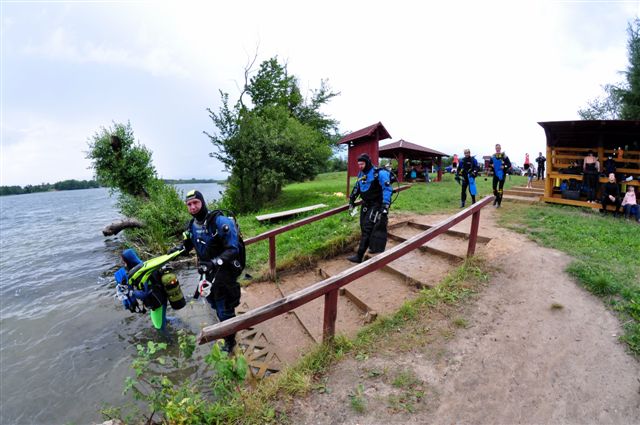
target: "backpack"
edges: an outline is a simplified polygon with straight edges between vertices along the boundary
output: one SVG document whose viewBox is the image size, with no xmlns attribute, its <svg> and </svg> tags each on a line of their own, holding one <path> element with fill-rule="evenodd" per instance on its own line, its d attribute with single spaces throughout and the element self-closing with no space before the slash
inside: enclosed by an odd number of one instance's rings
<svg viewBox="0 0 640 425">
<path fill-rule="evenodd" d="M 214 224 L 217 216 L 222 215 L 232 218 L 235 225 L 238 242 L 238 253 L 237 260 L 233 261 L 234 271 L 234 277 L 238 278 L 246 266 L 246 248 L 237 220 L 235 213 L 231 211 L 218 209 L 213 211 L 209 211 L 205 219 L 205 228 L 208 229 L 208 226 L 212 219 Z M 194 219 L 192 218 L 189 224 L 188 228 L 191 229 Z"/>
</svg>

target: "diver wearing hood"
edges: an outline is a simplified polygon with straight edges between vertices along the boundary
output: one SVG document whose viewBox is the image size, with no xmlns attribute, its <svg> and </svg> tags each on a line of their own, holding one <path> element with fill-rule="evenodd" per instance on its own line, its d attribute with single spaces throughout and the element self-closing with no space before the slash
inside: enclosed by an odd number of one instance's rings
<svg viewBox="0 0 640 425">
<path fill-rule="evenodd" d="M 385 169 L 380 169 L 374 166 L 368 154 L 362 153 L 357 159 L 359 170 L 356 182 L 350 196 L 350 209 L 352 209 L 359 195 L 363 200 L 360 217 L 361 238 L 357 253 L 347 258 L 351 262 L 358 263 L 362 262 L 365 252 L 369 249 L 370 253 L 379 253 L 385 250 L 387 239 L 388 212 L 391 203 L 392 189 L 389 172 Z"/>
<path fill-rule="evenodd" d="M 240 299 L 240 286 L 236 279 L 240 274 L 242 268 L 240 264 L 241 244 L 235 221 L 225 215 L 219 210 L 209 212 L 202 193 L 196 190 L 188 192 L 185 201 L 187 207 L 193 219 L 189 223 L 186 230 L 183 234 L 183 241 L 184 253 L 188 253 L 194 248 L 197 254 L 199 272 L 206 277 L 206 282 L 211 284 L 210 293 L 199 287 L 200 292 L 215 311 L 220 322 L 233 318 Z M 236 345 L 235 334 L 225 337 L 224 351 L 230 353 Z"/>
</svg>

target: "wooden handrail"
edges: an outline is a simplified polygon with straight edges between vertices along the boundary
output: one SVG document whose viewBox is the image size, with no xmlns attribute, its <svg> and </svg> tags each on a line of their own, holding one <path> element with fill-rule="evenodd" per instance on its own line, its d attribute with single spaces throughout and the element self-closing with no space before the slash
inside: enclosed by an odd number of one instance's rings
<svg viewBox="0 0 640 425">
<path fill-rule="evenodd" d="M 346 204 L 303 219 L 297 221 L 268 231 L 245 240 L 245 245 L 249 245 L 269 238 L 302 226 L 339 213 L 348 210 L 349 206 L 350 205 Z M 410 188 L 412 185 L 403 185 L 398 188 L 394 188 L 394 192 L 402 191 Z M 359 205 L 363 202 L 360 200 L 355 203 L 355 205 Z"/>
<path fill-rule="evenodd" d="M 278 235 L 302 226 L 328 217 L 345 211 L 349 208 L 349 205 L 347 204 L 297 221 L 268 231 L 256 236 L 249 238 L 244 241 L 245 245 L 249 245 L 269 238 L 269 266 L 270 270 L 269 275 L 272 280 L 275 280 L 276 276 L 276 246 L 275 237 Z M 412 185 L 405 185 L 394 188 L 393 192 L 399 192 L 410 188 Z M 359 205 L 363 202 L 360 200 L 355 203 L 355 205 Z"/>
<path fill-rule="evenodd" d="M 198 343 L 203 344 L 219 339 L 255 325 L 294 309 L 325 294 L 325 322 L 323 326 L 324 338 L 332 338 L 335 327 L 335 306 L 328 303 L 335 304 L 337 299 L 334 293 L 341 287 L 365 275 L 378 269 L 426 243 L 468 217 L 473 215 L 469 244 L 468 255 L 473 255 L 477 238 L 480 210 L 487 205 L 495 198 L 491 195 L 452 216 L 440 223 L 389 250 L 374 257 L 360 264 L 343 271 L 336 275 L 243 314 L 239 316 L 202 329 L 198 336 Z"/>
</svg>

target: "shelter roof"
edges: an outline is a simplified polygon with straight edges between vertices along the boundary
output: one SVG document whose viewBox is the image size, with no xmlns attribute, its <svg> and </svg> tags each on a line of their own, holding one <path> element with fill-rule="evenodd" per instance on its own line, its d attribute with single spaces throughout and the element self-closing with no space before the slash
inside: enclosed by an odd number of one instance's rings
<svg viewBox="0 0 640 425">
<path fill-rule="evenodd" d="M 354 141 L 358 139 L 369 138 L 376 136 L 378 140 L 383 140 L 391 137 L 381 122 L 377 123 L 356 131 L 347 135 L 340 140 L 337 144 L 342 144 Z"/>
<path fill-rule="evenodd" d="M 417 159 L 421 158 L 440 157 L 449 157 L 447 154 L 428 148 L 401 139 L 397 141 L 386 145 L 379 148 L 379 156 L 385 158 L 394 158 L 399 152 L 403 152 L 408 155 Z"/>
<path fill-rule="evenodd" d="M 640 121 L 609 120 L 581 120 L 579 121 L 564 121 L 542 122 L 537 123 L 545 130 L 548 146 L 553 147 L 559 146 L 564 147 L 600 147 L 611 148 L 619 146 L 630 145 L 637 147 L 640 142 Z"/>
</svg>

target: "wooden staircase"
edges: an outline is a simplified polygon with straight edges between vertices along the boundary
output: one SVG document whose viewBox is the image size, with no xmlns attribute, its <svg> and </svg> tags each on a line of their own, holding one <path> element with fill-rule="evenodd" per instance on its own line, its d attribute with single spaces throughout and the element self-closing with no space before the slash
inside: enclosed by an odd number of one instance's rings
<svg viewBox="0 0 640 425">
<path fill-rule="evenodd" d="M 544 180 L 539 181 L 535 179 L 532 183 L 533 188 L 526 188 L 526 186 L 522 186 L 514 187 L 510 189 L 504 190 L 503 198 L 512 202 L 532 203 L 539 202 L 544 195 Z"/>
</svg>

